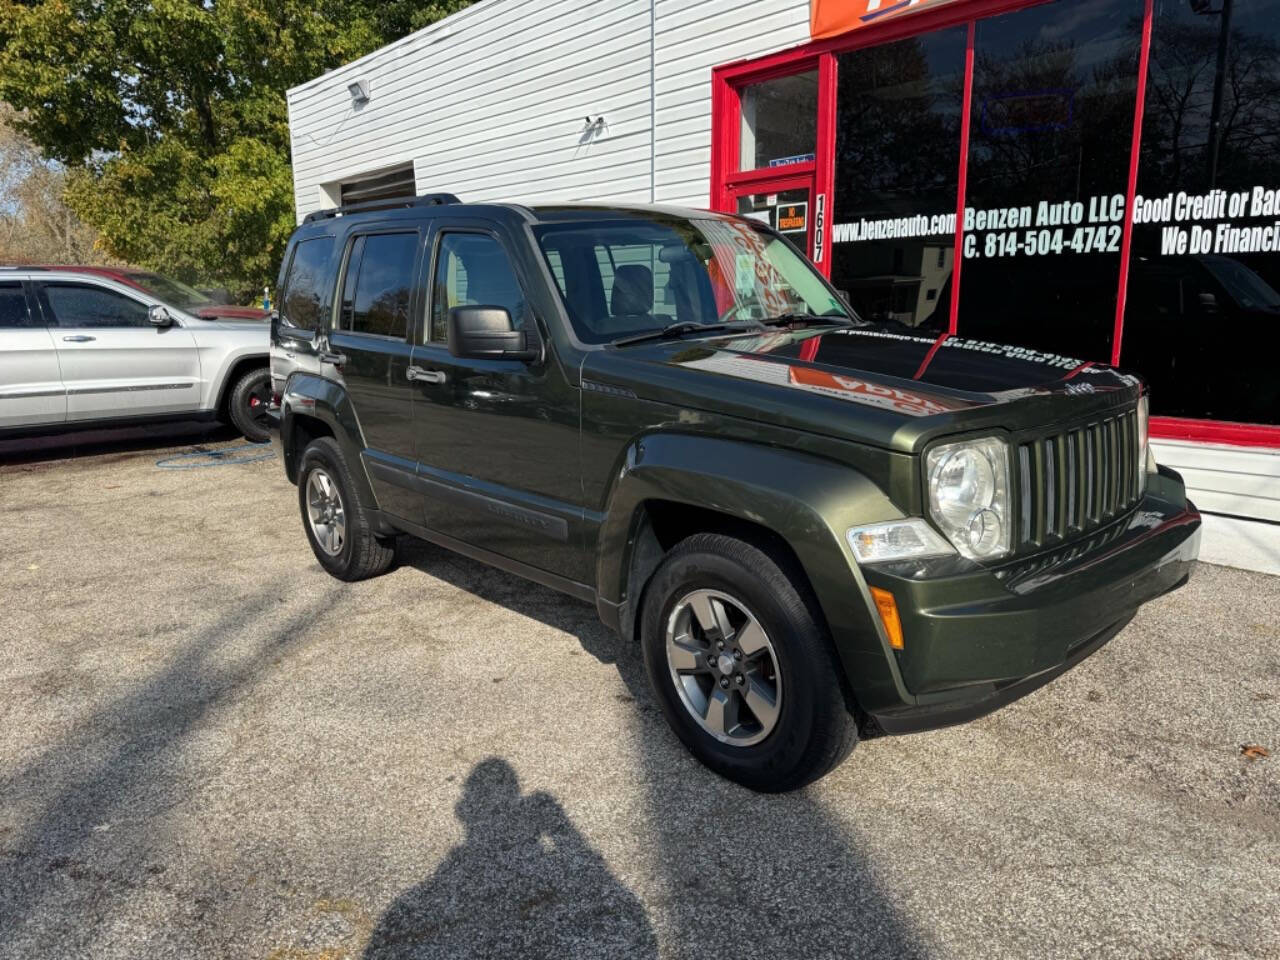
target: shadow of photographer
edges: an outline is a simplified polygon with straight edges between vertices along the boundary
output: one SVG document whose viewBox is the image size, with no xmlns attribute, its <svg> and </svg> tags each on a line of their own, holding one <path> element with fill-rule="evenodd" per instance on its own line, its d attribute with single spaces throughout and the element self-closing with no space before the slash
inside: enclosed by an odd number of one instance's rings
<svg viewBox="0 0 1280 960">
<path fill-rule="evenodd" d="M 490 757 L 472 769 L 454 810 L 465 829 L 465 840 L 453 848 L 432 876 L 399 896 L 378 921 L 363 955 L 368 960 L 389 960 L 413 956 L 559 958 L 605 955 L 641 958 L 657 956 L 656 938 L 638 898 L 614 877 L 602 857 L 576 829 L 559 803 L 547 793 L 521 794 L 516 772 L 505 760 Z"/>
<path fill-rule="evenodd" d="M 643 793 L 642 818 L 625 827 L 649 839 L 657 874 L 637 895 L 623 886 L 553 798 L 545 794 L 520 795 L 514 771 L 505 760 L 487 759 L 472 771 L 457 807 L 468 837 L 427 881 L 400 896 L 382 917 L 365 954 L 366 960 L 422 956 L 577 957 L 658 955 L 654 930 L 660 931 L 664 956 L 785 957 L 904 960 L 930 955 L 926 939 L 904 919 L 856 837 L 808 790 L 774 796 L 757 795 L 706 770 L 685 751 L 667 727 L 650 691 L 638 648 L 607 630 L 589 606 L 428 544 L 415 541 L 403 544 L 400 561 L 471 594 L 575 636 L 587 653 L 615 667 L 629 694 L 633 715 L 625 734 L 639 745 L 640 766 L 618 786 Z"/>
</svg>

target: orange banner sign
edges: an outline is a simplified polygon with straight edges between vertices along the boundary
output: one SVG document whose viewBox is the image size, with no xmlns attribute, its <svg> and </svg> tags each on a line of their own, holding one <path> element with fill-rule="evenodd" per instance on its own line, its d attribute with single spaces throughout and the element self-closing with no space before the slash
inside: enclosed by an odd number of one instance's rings
<svg viewBox="0 0 1280 960">
<path fill-rule="evenodd" d="M 953 0 L 811 0 L 811 38 L 818 39 L 839 35 L 904 14 L 957 1 Z"/>
</svg>

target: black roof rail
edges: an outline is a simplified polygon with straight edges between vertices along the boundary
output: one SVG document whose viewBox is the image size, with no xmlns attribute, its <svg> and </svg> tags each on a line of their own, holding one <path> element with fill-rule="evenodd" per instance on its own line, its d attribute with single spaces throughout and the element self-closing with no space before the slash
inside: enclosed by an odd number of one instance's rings
<svg viewBox="0 0 1280 960">
<path fill-rule="evenodd" d="M 404 209 L 423 206 L 433 206 L 460 203 L 460 199 L 454 194 L 441 192 L 387 200 L 378 200 L 342 206 L 310 213 L 304 219 L 304 224 L 351 214 L 383 210 Z"/>
</svg>

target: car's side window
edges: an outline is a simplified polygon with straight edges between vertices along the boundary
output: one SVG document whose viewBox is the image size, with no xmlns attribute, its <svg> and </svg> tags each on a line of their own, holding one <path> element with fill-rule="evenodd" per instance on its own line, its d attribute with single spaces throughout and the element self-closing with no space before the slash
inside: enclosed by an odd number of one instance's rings
<svg viewBox="0 0 1280 960">
<path fill-rule="evenodd" d="M 101 328 L 124 327 L 145 327 L 149 325 L 147 304 L 105 288 L 87 284 L 63 283 L 43 283 L 42 293 L 53 323 L 61 327 L 90 327 Z"/>
<path fill-rule="evenodd" d="M 548 263 L 557 282 L 563 290 L 566 283 L 566 276 L 565 269 L 562 258 L 559 251 L 555 249 L 550 249 L 546 251 Z"/>
<path fill-rule="evenodd" d="M 19 281 L 9 283 L 0 283 L 0 329 L 9 328 L 22 328 L 41 325 L 31 316 L 23 286 Z"/>
<path fill-rule="evenodd" d="M 333 251 L 334 237 L 322 236 L 299 242 L 296 246 L 281 296 L 281 317 L 292 326 L 304 329 L 315 329 L 319 327 L 325 303 L 325 283 L 329 261 Z"/>
<path fill-rule="evenodd" d="M 402 339 L 407 336 L 418 249 L 418 233 L 394 233 L 361 235 L 354 240 L 349 253 L 343 282 L 339 327 L 347 331 Z"/>
<path fill-rule="evenodd" d="M 443 343 L 447 340 L 448 311 L 454 307 L 462 305 L 500 306 L 509 310 L 515 329 L 521 329 L 525 323 L 526 303 L 523 291 L 505 251 L 495 238 L 487 234 L 464 232 L 444 233 L 440 239 L 433 283 L 430 340 Z"/>
<path fill-rule="evenodd" d="M 349 240 L 341 280 L 341 291 L 336 320 L 334 325 L 336 329 L 350 330 L 352 321 L 356 282 L 358 278 L 365 245 L 365 237 L 361 235 Z"/>
</svg>

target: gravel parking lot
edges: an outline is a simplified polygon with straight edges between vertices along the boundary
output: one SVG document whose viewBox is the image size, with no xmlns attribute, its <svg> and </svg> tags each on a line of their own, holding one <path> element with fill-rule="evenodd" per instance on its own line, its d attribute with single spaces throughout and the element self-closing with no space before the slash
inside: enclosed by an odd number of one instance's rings
<svg viewBox="0 0 1280 960">
<path fill-rule="evenodd" d="M 713 776 L 684 754 L 651 701 L 637 653 L 603 629 L 591 608 L 425 544 L 406 544 L 399 569 L 373 582 L 345 586 L 323 574 L 309 552 L 281 465 L 222 432 L 141 437 L 29 451 L 11 441 L 0 448 L 0 517 L 4 650 L 0 672 L 0 957 L 248 957 L 252 958 L 425 957 L 1280 957 L 1280 579 L 1201 565 L 1187 588 L 1151 605 L 1114 642 L 1070 674 L 998 714 L 954 730 L 863 743 L 835 774 L 801 794 L 762 798 Z M 1245 744 L 1268 746 L 1271 758 L 1246 759 Z"/>
</svg>

